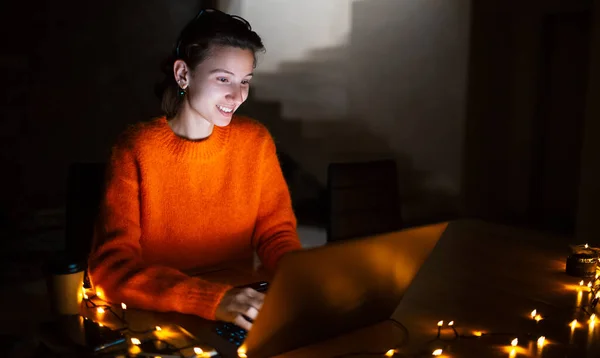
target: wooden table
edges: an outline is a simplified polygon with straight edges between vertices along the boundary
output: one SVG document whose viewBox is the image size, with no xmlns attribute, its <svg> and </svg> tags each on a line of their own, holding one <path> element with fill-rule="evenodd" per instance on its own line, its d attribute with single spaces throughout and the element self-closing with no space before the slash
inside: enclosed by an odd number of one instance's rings
<svg viewBox="0 0 600 358">
<path fill-rule="evenodd" d="M 600 357 L 600 323 L 590 330 L 585 314 L 576 308 L 579 289 L 581 302 L 585 304 L 588 300 L 587 288 L 578 288 L 579 279 L 564 274 L 565 260 L 569 252 L 569 239 L 561 237 L 472 220 L 462 220 L 451 223 L 438 245 L 411 285 L 392 317 L 406 326 L 410 337 L 407 343 L 398 350 L 397 357 L 430 357 L 435 349 L 443 348 L 443 357 L 510 357 L 510 341 L 518 337 L 519 343 L 515 349 L 516 357 Z M 383 357 L 385 352 L 403 339 L 404 332 L 391 322 L 387 321 L 333 339 L 286 353 L 282 357 L 332 357 L 341 356 L 364 357 Z M 205 278 L 237 284 L 248 283 L 262 278 L 251 273 L 233 270 L 213 272 Z M 134 325 L 151 327 L 158 321 L 164 322 L 165 315 L 128 309 L 128 320 Z M 471 335 L 475 330 L 489 334 L 479 338 L 465 338 L 444 341 L 436 340 L 437 323 L 444 319 L 442 338 L 453 338 L 453 332 L 445 323 L 452 320 L 459 335 Z M 547 343 L 540 352 L 535 343 L 538 337 L 544 335 Z M 534 308 L 544 318 L 537 324 L 529 315 Z M 577 317 L 582 325 L 572 333 L 569 323 Z M 193 325 L 181 324 L 193 333 Z M 190 323 L 198 318 L 186 316 Z M 376 354 L 353 354 L 358 352 L 372 352 Z"/>
</svg>

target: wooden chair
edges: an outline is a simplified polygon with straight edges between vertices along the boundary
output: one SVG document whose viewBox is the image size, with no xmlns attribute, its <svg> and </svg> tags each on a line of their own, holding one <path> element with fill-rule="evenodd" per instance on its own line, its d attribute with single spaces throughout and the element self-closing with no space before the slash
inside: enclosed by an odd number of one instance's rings
<svg viewBox="0 0 600 358">
<path fill-rule="evenodd" d="M 327 186 L 328 196 L 328 214 L 327 243 L 397 230 L 401 229 L 401 214 L 397 178 L 396 164 L 392 159 L 379 161 L 354 163 L 333 163 L 329 165 Z"/>
</svg>

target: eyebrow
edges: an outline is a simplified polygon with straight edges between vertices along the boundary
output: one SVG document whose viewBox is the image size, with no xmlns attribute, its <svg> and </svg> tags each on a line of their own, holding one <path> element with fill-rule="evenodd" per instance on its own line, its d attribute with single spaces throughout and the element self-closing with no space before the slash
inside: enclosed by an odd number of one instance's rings
<svg viewBox="0 0 600 358">
<path fill-rule="evenodd" d="M 210 74 L 222 72 L 223 73 L 225 73 L 236 76 L 235 75 L 233 72 L 223 69 L 222 69 L 216 68 L 218 69 L 214 69 L 209 72 Z M 253 76 L 253 74 L 252 72 L 248 74 L 244 77 L 250 76 Z"/>
</svg>

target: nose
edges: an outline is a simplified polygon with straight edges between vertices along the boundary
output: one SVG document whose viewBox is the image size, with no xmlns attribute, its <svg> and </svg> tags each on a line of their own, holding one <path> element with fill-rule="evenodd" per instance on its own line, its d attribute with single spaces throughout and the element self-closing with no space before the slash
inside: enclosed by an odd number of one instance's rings
<svg viewBox="0 0 600 358">
<path fill-rule="evenodd" d="M 239 104 L 243 102 L 245 100 L 244 95 L 244 89 L 240 87 L 236 86 L 231 86 L 230 90 L 226 96 L 227 100 L 232 101 Z"/>
</svg>

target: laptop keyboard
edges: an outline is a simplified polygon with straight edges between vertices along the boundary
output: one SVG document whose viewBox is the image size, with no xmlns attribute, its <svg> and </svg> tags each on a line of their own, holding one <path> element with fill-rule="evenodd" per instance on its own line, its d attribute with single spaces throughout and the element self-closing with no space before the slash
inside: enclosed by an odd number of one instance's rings
<svg viewBox="0 0 600 358">
<path fill-rule="evenodd" d="M 224 323 L 216 328 L 216 333 L 236 346 L 240 346 L 246 338 L 247 332 L 246 330 L 235 325 L 231 323 Z"/>
<path fill-rule="evenodd" d="M 247 331 L 244 329 L 239 327 L 232 323 L 227 323 L 223 322 L 217 326 L 215 330 L 218 335 L 222 337 L 226 340 L 238 347 L 242 344 L 245 339 L 247 335 Z M 254 289 L 259 292 L 266 292 L 268 288 L 268 283 L 263 281 L 242 287 L 249 287 Z"/>
</svg>

